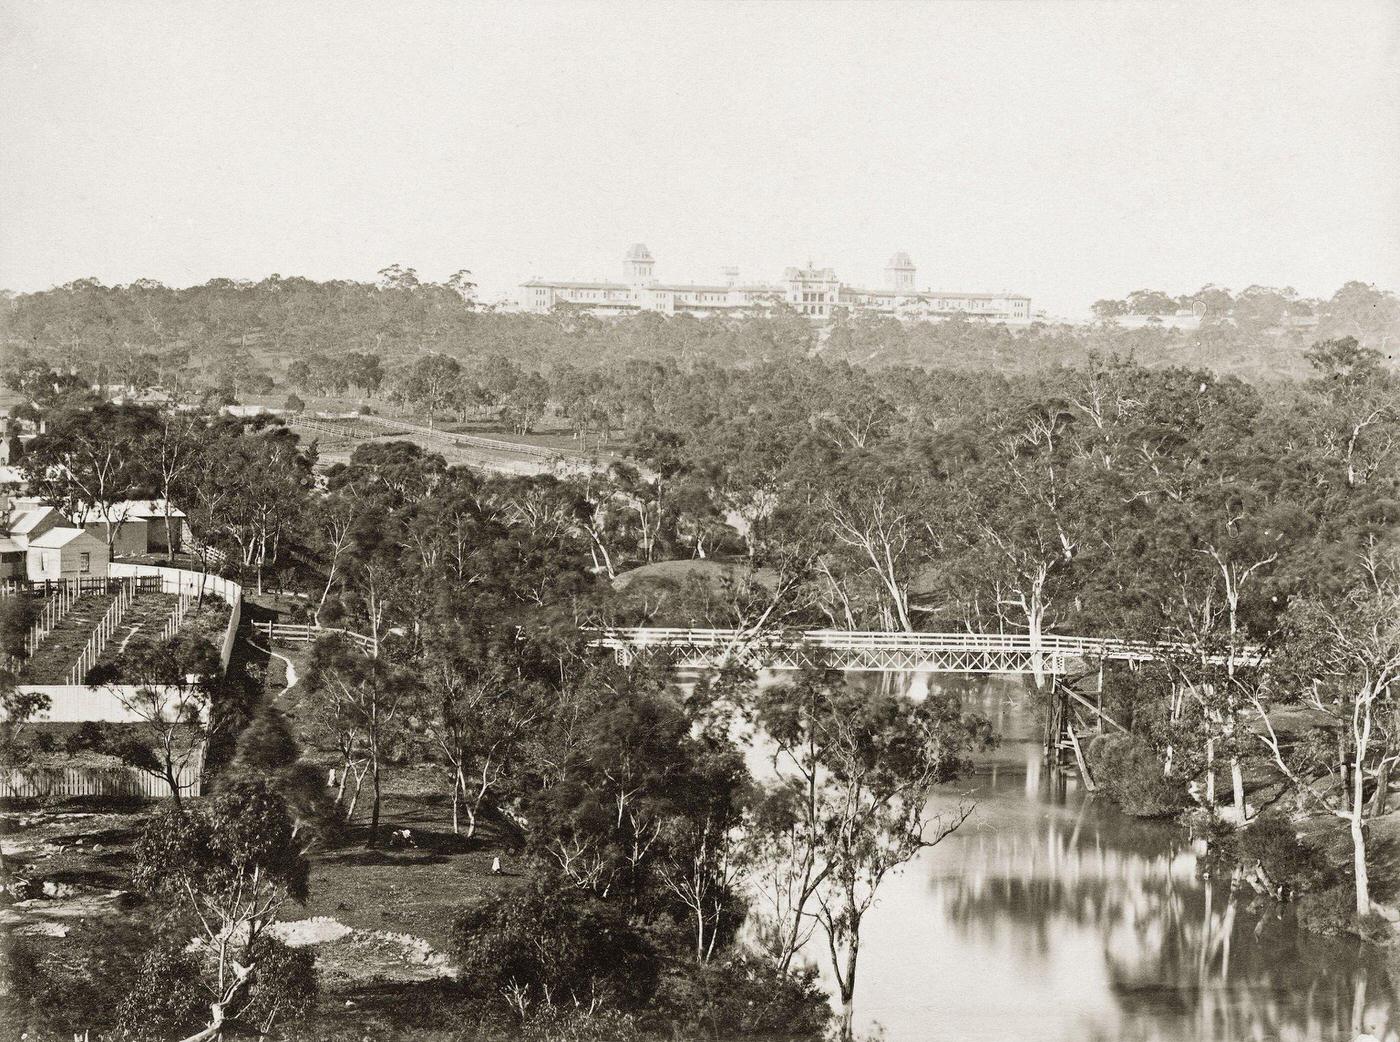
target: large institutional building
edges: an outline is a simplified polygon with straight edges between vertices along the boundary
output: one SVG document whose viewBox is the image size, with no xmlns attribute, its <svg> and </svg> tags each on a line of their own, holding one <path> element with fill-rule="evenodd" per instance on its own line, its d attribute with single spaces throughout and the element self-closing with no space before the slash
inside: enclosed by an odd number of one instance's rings
<svg viewBox="0 0 1400 1042">
<path fill-rule="evenodd" d="M 942 291 L 916 288 L 914 264 L 907 253 L 897 252 L 886 266 L 885 288 L 859 288 L 842 284 L 832 268 L 787 268 L 780 283 L 741 283 L 736 268 L 724 269 L 721 281 L 711 284 L 662 283 L 653 278 L 654 258 L 644 244 L 634 244 L 624 255 L 622 281 L 577 282 L 534 279 L 522 284 L 521 306 L 528 311 L 544 313 L 559 305 L 571 305 L 601 316 L 617 316 L 643 311 L 702 316 L 762 310 L 783 302 L 816 321 L 828 321 L 840 310 L 881 314 L 908 320 L 948 318 L 959 314 L 992 322 L 1029 323 L 1032 319 L 1030 298 L 1020 295 Z"/>
</svg>

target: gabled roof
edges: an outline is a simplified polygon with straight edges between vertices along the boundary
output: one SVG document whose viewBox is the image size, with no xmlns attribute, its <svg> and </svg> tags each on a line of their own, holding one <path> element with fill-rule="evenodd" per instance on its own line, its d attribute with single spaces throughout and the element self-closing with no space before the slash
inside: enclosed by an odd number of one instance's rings
<svg viewBox="0 0 1400 1042">
<path fill-rule="evenodd" d="M 131 500 L 118 504 L 119 508 L 123 506 L 127 508 L 125 516 L 129 518 L 162 519 L 166 516 L 166 499 L 144 499 L 142 500 Z M 173 518 L 182 518 L 186 516 L 184 512 L 172 504 L 169 508 L 169 516 Z M 116 513 L 120 516 L 120 509 Z"/>
<path fill-rule="evenodd" d="M 82 529 L 61 527 L 57 527 L 48 531 L 30 542 L 30 547 L 51 548 L 60 548 L 68 545 L 79 539 L 86 539 L 100 545 L 105 545 L 94 536 Z"/>
<path fill-rule="evenodd" d="M 12 534 L 25 535 L 52 516 L 61 517 L 53 507 L 29 507 L 15 510 L 11 515 L 9 521 L 9 529 Z"/>
<path fill-rule="evenodd" d="M 114 524 L 128 523 L 164 517 L 163 506 L 164 500 L 155 499 L 151 500 L 126 500 L 113 502 L 108 514 Z M 104 519 L 92 504 L 76 504 L 71 520 L 81 525 L 104 523 Z M 171 517 L 185 517 L 182 511 L 172 507 Z"/>
</svg>

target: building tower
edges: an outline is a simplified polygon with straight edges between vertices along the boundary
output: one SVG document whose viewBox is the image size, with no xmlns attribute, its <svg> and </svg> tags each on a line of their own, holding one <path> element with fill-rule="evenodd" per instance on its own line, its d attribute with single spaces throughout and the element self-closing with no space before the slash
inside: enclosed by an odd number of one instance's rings
<svg viewBox="0 0 1400 1042">
<path fill-rule="evenodd" d="M 638 243 L 633 245 L 628 249 L 624 258 L 624 273 L 625 281 L 631 285 L 636 285 L 651 281 L 652 275 L 654 260 L 645 244 Z"/>
<path fill-rule="evenodd" d="M 916 269 L 909 255 L 905 251 L 900 251 L 891 257 L 885 268 L 888 288 L 901 292 L 909 293 L 914 291 Z"/>
</svg>

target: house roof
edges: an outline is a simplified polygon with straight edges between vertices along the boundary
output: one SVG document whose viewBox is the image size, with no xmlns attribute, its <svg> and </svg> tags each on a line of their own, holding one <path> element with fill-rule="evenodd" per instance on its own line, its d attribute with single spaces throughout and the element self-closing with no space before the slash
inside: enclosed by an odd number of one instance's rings
<svg viewBox="0 0 1400 1042">
<path fill-rule="evenodd" d="M 85 539 L 97 544 L 102 545 L 100 540 L 83 529 L 58 527 L 48 531 L 30 542 L 30 547 L 51 548 L 60 548 L 68 545 L 80 539 Z"/>
<path fill-rule="evenodd" d="M 164 518 L 164 499 L 145 499 L 116 501 L 111 505 L 110 516 L 115 524 Z M 83 524 L 102 523 L 103 519 L 90 504 L 77 504 L 71 519 L 76 523 Z M 171 507 L 171 517 L 185 517 L 184 513 L 177 508 Z"/>
<path fill-rule="evenodd" d="M 51 516 L 61 516 L 53 507 L 30 507 L 28 508 L 18 508 L 10 515 L 9 526 L 11 534 L 25 535 Z"/>
<path fill-rule="evenodd" d="M 163 499 L 143 499 L 126 501 L 122 504 L 128 508 L 126 516 L 129 518 L 162 519 L 166 516 L 167 501 Z M 169 515 L 173 518 L 182 518 L 186 516 L 183 511 L 171 504 L 169 508 Z"/>
</svg>

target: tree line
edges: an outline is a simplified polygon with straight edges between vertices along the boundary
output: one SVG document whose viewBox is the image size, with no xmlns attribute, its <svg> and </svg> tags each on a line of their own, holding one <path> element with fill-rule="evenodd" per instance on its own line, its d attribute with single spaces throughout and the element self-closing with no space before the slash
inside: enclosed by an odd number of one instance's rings
<svg viewBox="0 0 1400 1042">
<path fill-rule="evenodd" d="M 1394 294 L 1351 281 L 1326 300 L 1305 300 L 1290 290 L 1251 286 L 1236 294 L 1214 285 L 1181 297 L 1150 289 L 1095 304 L 1098 317 L 1165 314 L 1188 308 L 1205 317 L 1200 330 L 1040 324 L 1015 328 L 958 317 L 942 322 L 903 323 L 890 318 L 840 312 L 831 327 L 819 330 L 790 309 L 704 319 L 644 313 L 622 319 L 600 319 L 566 304 L 547 316 L 501 311 L 479 304 L 465 274 L 436 284 L 392 265 L 375 283 L 273 276 L 254 282 L 222 279 L 178 290 L 147 279 L 116 287 L 87 278 L 37 293 L 6 295 L 0 303 L 0 340 L 10 353 L 27 352 L 61 371 L 80 373 L 88 384 L 162 388 L 182 394 L 217 388 L 228 394 L 266 394 L 278 388 L 375 394 L 386 370 L 410 364 L 423 354 L 446 355 L 464 364 L 494 356 L 547 376 L 557 365 L 593 369 L 628 359 L 746 365 L 821 352 L 862 365 L 911 365 L 1024 373 L 1048 366 L 1082 364 L 1092 353 L 1134 355 L 1148 364 L 1203 366 L 1250 376 L 1307 375 L 1302 352 L 1312 340 L 1353 336 L 1364 346 L 1388 352 L 1400 330 L 1400 308 Z M 1316 328 L 1297 328 L 1290 319 L 1316 318 Z"/>
</svg>

